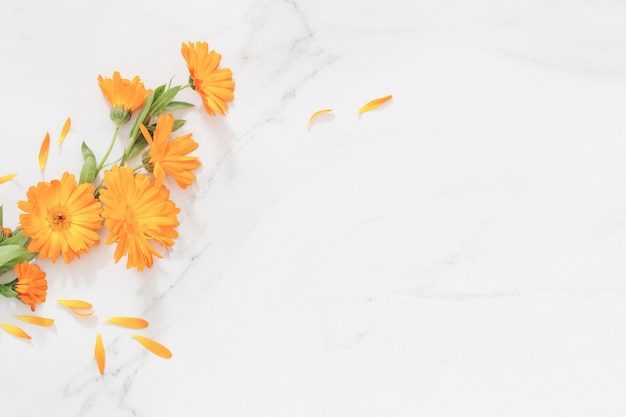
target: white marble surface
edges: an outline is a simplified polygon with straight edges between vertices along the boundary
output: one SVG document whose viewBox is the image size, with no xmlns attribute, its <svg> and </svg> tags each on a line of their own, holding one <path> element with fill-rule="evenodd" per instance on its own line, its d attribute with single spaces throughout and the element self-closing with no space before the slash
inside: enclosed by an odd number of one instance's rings
<svg viewBox="0 0 626 417">
<path fill-rule="evenodd" d="M 179 50 L 183 41 L 205 41 L 223 55 L 222 64 L 233 69 L 237 95 L 226 117 L 208 118 L 199 106 L 185 113 L 187 128 L 201 144 L 197 185 L 172 194 L 181 211 L 178 243 L 154 268 L 141 274 L 112 261 L 112 248 L 102 244 L 73 264 L 39 262 L 50 278 L 48 300 L 36 313 L 56 320 L 54 328 L 27 328 L 34 339 L 26 343 L 0 330 L 0 415 L 9 417 L 132 416 L 308 417 L 317 416 L 626 416 L 626 122 L 626 5 L 615 0 L 393 1 L 264 0 L 260 1 L 42 1 L 6 0 L 0 4 L 2 102 L 1 173 L 20 172 L 14 181 L 0 186 L 6 226 L 18 223 L 17 202 L 41 178 L 36 157 L 43 134 L 50 130 L 53 142 L 44 180 L 80 170 L 80 141 L 85 140 L 101 156 L 112 132 L 107 106 L 96 84 L 98 74 L 140 75 L 149 88 L 173 79 L 182 84 L 188 75 Z M 165 361 L 144 350 L 126 331 L 103 322 L 114 315 L 144 316 L 152 325 L 142 333 L 170 347 L 174 358 Z M 87 319 L 75 317 L 54 300 L 75 297 L 93 302 L 97 316 Z M 96 331 L 102 333 L 108 359 L 104 376 L 99 374 L 92 354 Z M 30 311 L 18 302 L 0 300 L 0 322 L 18 324 L 12 316 Z M 389 94 L 395 98 L 380 109 L 358 116 L 356 110 L 368 100 Z M 54 141 L 66 117 L 72 116 L 72 129 L 60 149 Z M 335 110 L 306 129 L 309 115 L 323 107 Z M 183 97 L 200 105 L 191 90 Z"/>
</svg>

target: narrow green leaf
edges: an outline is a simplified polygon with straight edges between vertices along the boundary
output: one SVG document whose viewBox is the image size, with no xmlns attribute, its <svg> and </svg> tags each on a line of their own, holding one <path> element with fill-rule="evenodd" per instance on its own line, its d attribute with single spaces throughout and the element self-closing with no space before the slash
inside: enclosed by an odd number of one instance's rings
<svg viewBox="0 0 626 417">
<path fill-rule="evenodd" d="M 132 158 L 137 155 L 141 153 L 148 145 L 147 141 L 146 140 L 143 135 L 140 134 L 140 135 L 133 144 L 133 145 L 128 154 L 128 158 Z"/>
<path fill-rule="evenodd" d="M 0 284 L 0 295 L 1 295 L 9 298 L 18 296 L 18 292 L 14 290 L 14 287 L 17 281 L 17 279 L 5 284 Z"/>
<path fill-rule="evenodd" d="M 175 97 L 180 90 L 181 86 L 175 86 L 166 90 L 157 98 L 155 100 L 152 105 L 150 110 L 150 114 L 154 117 L 158 116 L 165 108 Z"/>
<path fill-rule="evenodd" d="M 150 93 L 146 99 L 143 106 L 134 123 L 129 133 L 132 141 L 139 133 L 139 126 L 142 122 L 144 124 L 149 122 L 150 116 L 150 108 L 153 102 L 158 91 L 163 91 L 165 87 L 164 85 L 159 87 Z"/>
<path fill-rule="evenodd" d="M 194 104 L 186 102 L 178 101 L 172 101 L 166 105 L 164 109 L 164 110 L 168 111 L 182 109 L 192 107 L 194 107 Z"/>
<path fill-rule="evenodd" d="M 30 238 L 23 235 L 21 229 L 17 229 L 13 231 L 13 236 L 4 240 L 0 242 L 0 246 L 13 245 L 17 245 L 26 248 L 26 247 L 30 240 Z"/>
<path fill-rule="evenodd" d="M 84 141 L 81 148 L 84 160 L 84 162 L 80 173 L 79 180 L 79 184 L 87 183 L 91 183 L 94 181 L 97 174 L 97 164 L 96 159 L 94 154 L 86 144 Z"/>
<path fill-rule="evenodd" d="M 13 268 L 17 264 L 25 261 L 29 261 L 33 259 L 37 254 L 30 252 L 21 246 L 15 245 L 5 245 L 0 247 L 0 274 L 1 274 Z"/>
<path fill-rule="evenodd" d="M 172 131 L 175 131 L 182 127 L 186 122 L 186 120 L 184 119 L 176 119 L 174 122 Z"/>
</svg>

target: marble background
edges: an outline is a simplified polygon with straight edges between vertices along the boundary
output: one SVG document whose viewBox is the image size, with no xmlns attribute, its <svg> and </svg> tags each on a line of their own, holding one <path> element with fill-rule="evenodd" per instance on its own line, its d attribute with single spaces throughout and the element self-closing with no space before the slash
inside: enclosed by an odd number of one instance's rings
<svg viewBox="0 0 626 417">
<path fill-rule="evenodd" d="M 308 417 L 319 416 L 626 416 L 626 122 L 626 4 L 615 0 L 331 1 L 327 0 L 153 1 L 6 0 L 0 4 L 0 75 L 3 83 L 0 175 L 18 171 L 18 177 L 0 187 L 5 226 L 16 226 L 19 214 L 16 204 L 30 185 L 81 169 L 80 144 L 84 139 L 99 156 L 105 152 L 113 127 L 96 79 L 117 70 L 128 77 L 139 75 L 149 88 L 166 82 L 185 83 L 188 74 L 179 49 L 183 41 L 207 41 L 235 73 L 236 97 L 226 117 L 208 118 L 200 106 L 178 114 L 189 120 L 185 128 L 201 145 L 197 185 L 171 195 L 181 209 L 178 243 L 150 270 L 140 274 L 112 261 L 113 248 L 102 244 L 73 264 L 39 262 L 49 278 L 48 300 L 36 313 L 57 320 L 51 329 L 24 325 L 12 316 L 31 312 L 14 300 L 0 300 L 0 322 L 20 325 L 34 337 L 26 342 L 0 330 L 0 414 L 7 417 L 132 416 Z M 151 326 L 139 333 L 164 343 L 174 354 L 170 361 L 154 356 L 131 338 L 131 331 L 104 323 L 105 318 L 123 315 L 144 317 Z M 54 301 L 61 298 L 89 300 L 97 309 L 94 317 L 77 318 Z M 101 377 L 92 356 L 96 331 L 103 335 L 108 367 Z M 49 162 L 43 175 L 38 171 L 37 154 L 46 130 L 53 136 Z M 369 100 L 390 94 L 394 99 L 375 111 L 357 115 L 357 109 Z M 72 129 L 60 148 L 55 141 L 66 117 L 72 116 Z M 334 109 L 307 128 L 308 116 L 322 108 Z M 181 97 L 200 105 L 192 90 Z"/>
</svg>

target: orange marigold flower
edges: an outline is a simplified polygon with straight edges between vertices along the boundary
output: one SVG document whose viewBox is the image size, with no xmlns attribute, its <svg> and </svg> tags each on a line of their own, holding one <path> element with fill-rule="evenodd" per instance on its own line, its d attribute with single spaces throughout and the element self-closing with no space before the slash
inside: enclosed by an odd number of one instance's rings
<svg viewBox="0 0 626 417">
<path fill-rule="evenodd" d="M 169 198 L 169 190 L 158 180 L 150 180 L 149 176 L 134 173 L 130 167 L 123 167 L 113 166 L 111 170 L 104 172 L 104 187 L 100 193 L 100 200 L 104 203 L 103 216 L 105 225 L 108 229 L 107 244 L 118 243 L 113 256 L 117 263 L 122 256 L 128 256 L 126 268 L 134 267 L 141 272 L 145 266 L 151 267 L 153 263 L 153 256 L 162 257 L 153 245 L 153 240 L 166 247 L 172 246 L 178 234 L 175 229 L 179 224 L 177 215 L 180 211 Z"/>
<path fill-rule="evenodd" d="M 232 72 L 229 68 L 217 69 L 221 59 L 221 55 L 212 50 L 209 51 L 207 42 L 195 42 L 195 44 L 189 41 L 187 44 L 183 43 L 181 48 L 181 52 L 186 62 L 190 75 L 189 81 L 191 86 L 200 96 L 202 100 L 204 108 L 209 115 L 214 116 L 217 111 L 223 116 L 228 108 L 227 101 L 231 101 L 235 98 L 233 93 L 235 85 L 232 79 Z"/>
<path fill-rule="evenodd" d="M 15 290 L 18 294 L 18 298 L 24 303 L 30 305 L 32 311 L 35 311 L 35 304 L 45 302 L 46 298 L 46 294 L 48 287 L 46 279 L 46 273 L 42 271 L 38 265 L 29 263 L 28 260 L 14 266 L 17 277 L 17 282 L 15 286 Z"/>
<path fill-rule="evenodd" d="M 99 243 L 99 236 L 97 232 L 102 226 L 101 212 L 102 208 L 101 203 L 94 197 L 95 189 L 91 183 L 85 183 L 78 185 L 74 175 L 65 172 L 60 180 L 54 180 L 50 182 L 39 182 L 37 186 L 31 186 L 27 192 L 27 200 L 18 201 L 18 207 L 26 213 L 20 215 L 20 227 L 24 235 L 31 238 L 28 250 L 34 253 L 38 252 L 41 259 L 49 258 L 55 263 L 61 253 L 64 260 L 67 264 L 77 256 L 89 251 L 90 247 Z"/>
<path fill-rule="evenodd" d="M 186 155 L 198 148 L 198 143 L 191 138 L 191 134 L 178 137 L 170 141 L 170 138 L 174 124 L 175 118 L 170 114 L 166 114 L 162 113 L 158 118 L 156 128 L 152 137 L 148 131 L 143 125 L 139 126 L 150 147 L 144 158 L 144 164 L 148 170 L 153 172 L 156 177 L 162 182 L 165 174 L 172 176 L 178 184 L 183 189 L 192 184 L 197 177 L 189 171 L 199 168 L 200 164 L 198 157 Z"/>
<path fill-rule="evenodd" d="M 111 119 L 116 123 L 120 125 L 129 121 L 132 113 L 143 105 L 151 90 L 146 89 L 138 76 L 135 76 L 132 81 L 121 77 L 120 73 L 115 71 L 112 78 L 105 78 L 99 75 L 98 80 L 99 85 L 102 92 L 109 102 L 112 107 L 110 115 Z"/>
</svg>

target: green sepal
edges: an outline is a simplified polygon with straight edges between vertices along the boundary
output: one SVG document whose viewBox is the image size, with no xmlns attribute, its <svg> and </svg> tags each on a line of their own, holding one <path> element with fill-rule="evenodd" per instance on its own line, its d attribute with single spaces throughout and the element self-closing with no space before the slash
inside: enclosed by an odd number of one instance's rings
<svg viewBox="0 0 626 417">
<path fill-rule="evenodd" d="M 183 109 L 191 107 L 194 107 L 194 104 L 186 102 L 180 101 L 171 101 L 165 106 L 164 110 L 168 111 L 175 110 Z"/>
<path fill-rule="evenodd" d="M 17 279 L 5 284 L 0 284 L 0 295 L 1 295 L 8 298 L 16 297 L 20 294 L 16 291 L 14 289 L 17 282 Z"/>
<path fill-rule="evenodd" d="M 16 264 L 32 260 L 37 254 L 27 251 L 23 246 L 17 245 L 4 245 L 0 247 L 0 274 L 1 274 L 13 268 Z"/>
<path fill-rule="evenodd" d="M 94 181 L 97 174 L 97 164 L 96 160 L 95 155 L 87 145 L 83 141 L 81 148 L 84 160 L 83 166 L 80 173 L 79 180 L 79 184 L 87 183 L 91 183 Z"/>
</svg>

